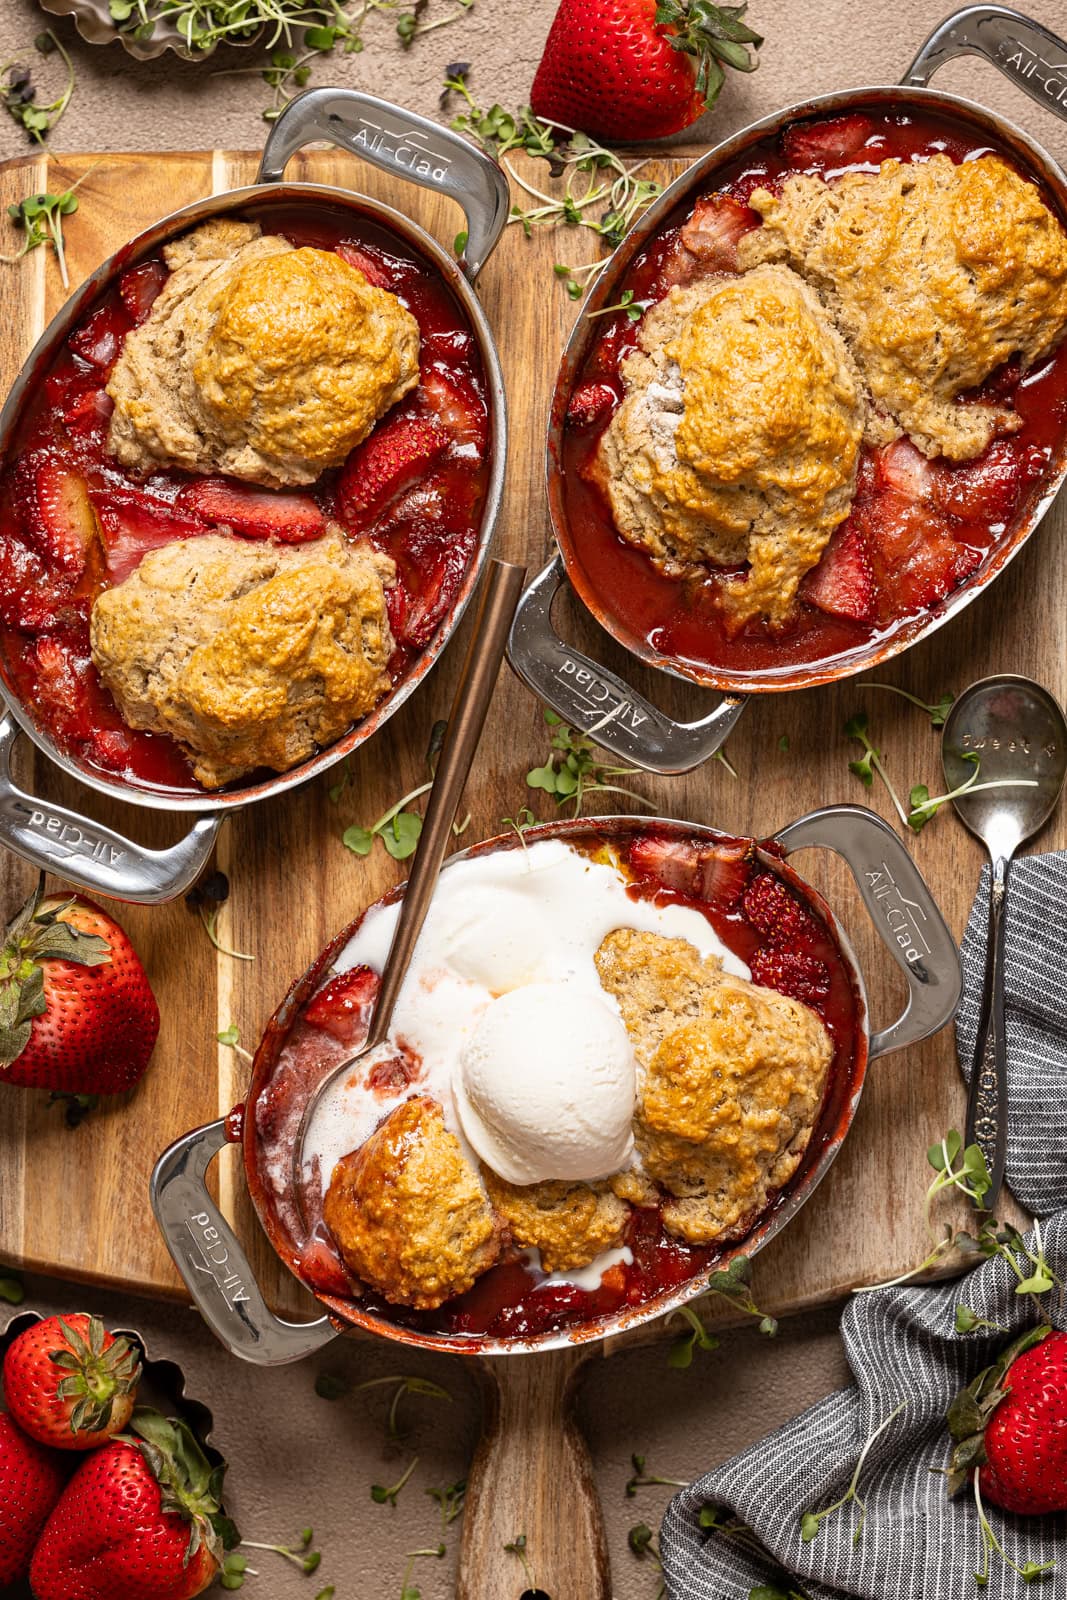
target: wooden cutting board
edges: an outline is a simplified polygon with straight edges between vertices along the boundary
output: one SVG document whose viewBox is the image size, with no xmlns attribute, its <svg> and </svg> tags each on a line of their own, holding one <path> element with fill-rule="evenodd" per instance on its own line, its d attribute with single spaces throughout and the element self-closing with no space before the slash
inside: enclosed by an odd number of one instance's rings
<svg viewBox="0 0 1067 1600">
<path fill-rule="evenodd" d="M 252 962 L 217 955 L 186 905 L 119 909 L 158 994 L 163 1020 L 154 1062 L 143 1084 L 72 1131 L 40 1095 L 0 1086 L 0 1258 L 17 1265 L 142 1293 L 172 1295 L 180 1290 L 148 1206 L 147 1181 L 155 1157 L 176 1136 L 229 1110 L 242 1097 L 246 1067 L 215 1035 L 235 1023 L 249 1048 L 291 982 L 342 924 L 403 874 L 382 850 L 361 862 L 340 843 L 346 825 L 370 822 L 422 778 L 431 724 L 447 712 L 466 627 L 432 676 L 353 762 L 352 781 L 336 805 L 327 793 L 338 774 L 240 813 L 222 829 L 217 858 L 233 887 L 219 932 Z M 905 1271 L 926 1252 L 921 1209 L 927 1144 L 962 1119 L 963 1097 L 951 1030 L 923 1046 L 875 1065 L 851 1136 L 826 1181 L 790 1229 L 760 1256 L 755 1276 L 758 1301 L 781 1314 Z M 921 713 L 860 679 L 806 693 L 753 700 L 728 746 L 736 778 L 716 762 L 681 778 L 632 780 L 665 813 L 760 837 L 824 802 L 866 801 L 893 820 L 884 792 L 866 793 L 847 769 L 857 750 L 843 737 L 844 720 L 862 708 L 901 792 L 921 780 L 940 793 L 938 739 Z M 560 1551 L 561 1570 L 538 1575 L 555 1600 L 598 1600 L 608 1592 L 603 1544 L 583 1449 L 562 1419 L 580 1355 L 486 1364 L 488 1378 L 509 1376 L 491 1388 L 480 1464 L 493 1492 L 471 1491 L 460 1591 L 471 1600 L 496 1600 L 514 1585 L 514 1562 L 500 1554 L 499 1530 L 525 1526 L 532 1549 Z M 556 363 L 575 312 L 552 274 L 553 263 L 591 260 L 596 242 L 585 231 L 538 232 L 531 241 L 510 226 L 478 286 L 503 355 L 510 407 L 511 453 L 496 551 L 537 571 L 551 548 L 542 488 L 544 424 Z M 997 669 L 1032 674 L 1062 700 L 1067 696 L 1067 555 L 1062 501 L 995 587 L 949 626 L 878 675 L 928 700 Z M 0 171 L 0 206 L 83 179 L 79 210 L 66 227 L 72 285 L 162 212 L 254 179 L 256 155 L 208 152 L 159 156 L 87 155 L 8 162 Z M 541 709 L 507 671 L 502 677 L 466 802 L 472 816 L 469 840 L 492 833 L 525 803 L 547 819 L 554 802 L 524 786 L 525 772 L 548 754 Z M 0 377 L 6 387 L 63 295 L 54 260 L 42 250 L 1 273 Z M 950 815 L 941 815 L 911 845 L 957 936 L 962 933 L 978 876 L 981 852 Z M 798 863 L 841 911 L 865 971 L 877 1026 L 900 1009 L 902 984 L 867 922 L 844 869 L 814 855 Z M 459 225 L 450 204 L 338 155 L 314 152 L 292 163 L 290 176 L 354 187 L 389 200 L 446 241 Z M 23 783 L 154 845 L 172 842 L 181 831 L 173 820 L 92 796 L 27 748 L 21 751 Z M 310 1302 L 273 1258 L 251 1210 L 232 1151 L 217 1163 L 221 1194 L 268 1293 L 281 1308 L 310 1310 Z M 637 669 L 592 624 L 572 613 L 573 638 L 675 714 L 696 715 L 699 692 Z M 33 881 L 31 871 L 9 856 L 0 863 L 4 913 L 14 909 Z M 1061 810 L 1039 843 L 1045 849 L 1067 844 L 1067 817 Z M 685 164 L 657 161 L 648 172 L 668 182 Z M 574 1539 L 556 1532 L 565 1517 Z"/>
</svg>

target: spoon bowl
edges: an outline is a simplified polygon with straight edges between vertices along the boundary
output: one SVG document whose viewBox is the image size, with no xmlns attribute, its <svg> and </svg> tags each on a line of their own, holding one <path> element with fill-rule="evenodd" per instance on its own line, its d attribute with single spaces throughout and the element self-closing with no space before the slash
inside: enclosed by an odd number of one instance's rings
<svg viewBox="0 0 1067 1600">
<path fill-rule="evenodd" d="M 1067 774 L 1067 722 L 1057 702 L 1044 688 L 1023 676 L 1004 674 L 983 679 L 970 686 L 954 703 L 945 722 L 942 738 L 942 759 L 948 789 L 956 790 L 974 775 L 974 757 L 978 758 L 980 784 L 996 781 L 1013 785 L 960 795 L 954 801 L 956 811 L 969 830 L 985 843 L 992 857 L 1009 857 L 1040 829 L 1056 805 Z"/>
</svg>

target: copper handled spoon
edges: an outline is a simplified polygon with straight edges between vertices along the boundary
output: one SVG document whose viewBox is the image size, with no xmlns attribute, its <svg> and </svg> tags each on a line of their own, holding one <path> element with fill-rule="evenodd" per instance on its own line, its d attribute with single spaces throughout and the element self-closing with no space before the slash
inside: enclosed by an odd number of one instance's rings
<svg viewBox="0 0 1067 1600">
<path fill-rule="evenodd" d="M 358 1049 L 335 1064 L 314 1089 L 305 1106 L 293 1146 L 292 1191 L 305 1226 L 301 1178 L 305 1137 L 318 1104 L 332 1083 L 387 1039 L 392 1015 L 434 893 L 440 870 L 451 843 L 454 819 L 480 738 L 500 668 L 512 619 L 525 580 L 526 568 L 493 560 L 485 579 L 473 632 L 458 683 L 414 861 L 383 972 L 366 1040 Z"/>
<path fill-rule="evenodd" d="M 1067 773 L 1067 725 L 1059 705 L 1045 689 L 1025 677 L 1007 674 L 976 681 L 953 703 L 942 732 L 942 761 L 949 790 L 957 790 L 975 778 L 978 757 L 978 780 L 972 792 L 956 793 L 953 803 L 962 821 L 985 845 L 991 860 L 989 920 L 983 997 L 969 1087 L 965 1143 L 977 1143 L 985 1157 L 992 1182 L 982 1204 L 992 1211 L 1003 1183 L 1006 1157 L 1008 1107 L 1005 1020 L 1005 913 L 1011 861 L 1021 845 L 1037 832 L 1057 805 Z"/>
</svg>

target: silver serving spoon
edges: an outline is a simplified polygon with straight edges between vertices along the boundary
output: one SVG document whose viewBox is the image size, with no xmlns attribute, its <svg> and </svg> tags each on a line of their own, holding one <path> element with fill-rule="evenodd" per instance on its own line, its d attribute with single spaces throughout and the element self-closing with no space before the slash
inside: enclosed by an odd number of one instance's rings
<svg viewBox="0 0 1067 1600">
<path fill-rule="evenodd" d="M 366 1038 L 359 1048 L 336 1063 L 315 1087 L 304 1108 L 292 1152 L 292 1189 L 297 1208 L 305 1224 L 302 1177 L 304 1140 L 318 1103 L 337 1078 L 385 1041 L 399 994 L 431 902 L 440 870 L 452 842 L 452 827 L 496 684 L 512 619 L 525 579 L 525 567 L 492 560 L 483 586 L 477 616 L 452 706 L 412 870 L 407 883 Z"/>
<path fill-rule="evenodd" d="M 1005 910 L 1011 860 L 1022 844 L 1037 832 L 1055 808 L 1067 775 L 1067 723 L 1058 704 L 1044 688 L 1022 676 L 1006 674 L 986 678 L 971 685 L 953 704 L 942 731 L 942 759 L 947 786 L 952 791 L 975 776 L 975 763 L 966 756 L 978 756 L 978 781 L 973 792 L 960 795 L 952 803 L 966 827 L 985 844 L 991 863 L 989 922 L 983 997 L 968 1095 L 966 1141 L 982 1148 L 992 1181 L 983 1205 L 992 1211 L 1004 1181 L 1008 1107 L 1004 1003 Z"/>
</svg>

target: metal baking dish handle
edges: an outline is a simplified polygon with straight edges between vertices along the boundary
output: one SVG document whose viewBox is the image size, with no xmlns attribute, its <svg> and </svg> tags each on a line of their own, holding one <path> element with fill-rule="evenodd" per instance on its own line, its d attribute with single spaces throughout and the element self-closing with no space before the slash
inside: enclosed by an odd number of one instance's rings
<svg viewBox="0 0 1067 1600">
<path fill-rule="evenodd" d="M 327 1315 L 307 1323 L 291 1323 L 273 1314 L 253 1277 L 245 1251 L 210 1195 L 205 1181 L 208 1167 L 228 1142 L 225 1118 L 183 1135 L 162 1154 L 153 1171 L 150 1187 L 153 1210 L 174 1263 L 208 1326 L 230 1353 L 256 1365 L 269 1366 L 285 1364 L 307 1356 L 337 1336 L 339 1332 Z"/>
<path fill-rule="evenodd" d="M 322 139 L 397 177 L 449 196 L 461 206 L 467 219 L 467 238 L 459 259 L 460 268 L 473 283 L 501 236 L 511 204 L 508 182 L 500 167 L 486 154 L 442 125 L 361 91 L 326 87 L 309 90 L 294 99 L 274 124 L 265 145 L 257 179 L 258 183 L 281 183 L 288 161 L 307 144 Z"/>
<path fill-rule="evenodd" d="M 200 817 L 187 835 L 175 845 L 160 851 L 149 849 L 66 808 L 24 793 L 16 786 L 11 773 L 11 753 L 21 730 L 9 713 L 0 718 L 0 844 L 42 870 L 52 873 L 81 888 L 127 902 L 158 904 L 176 898 L 196 880 L 212 852 L 221 818 Z"/>
<path fill-rule="evenodd" d="M 744 697 L 716 695 L 714 708 L 706 717 L 690 723 L 677 723 L 636 692 L 622 679 L 561 640 L 551 621 L 551 608 L 566 575 L 561 556 L 557 554 L 529 585 L 520 600 L 508 643 L 508 661 L 521 680 L 546 704 L 616 758 L 654 773 L 669 775 L 689 771 L 712 757 L 725 742 L 745 707 Z"/>
<path fill-rule="evenodd" d="M 942 22 L 921 46 L 903 81 L 905 85 L 926 86 L 934 72 L 943 64 L 959 56 L 973 53 L 988 60 L 1040 105 L 1067 121 L 1067 44 L 1041 24 L 1003 6 L 977 5 L 957 11 Z"/>
<path fill-rule="evenodd" d="M 867 910 L 881 938 L 907 978 L 909 990 L 906 1009 L 894 1023 L 870 1037 L 869 1059 L 913 1045 L 941 1029 L 955 1016 L 962 992 L 962 972 L 957 946 L 930 891 L 899 835 L 882 819 L 865 807 L 845 805 L 820 808 L 781 830 L 774 838 L 788 855 L 808 847 L 827 848 L 843 858 L 852 873 Z"/>
</svg>

